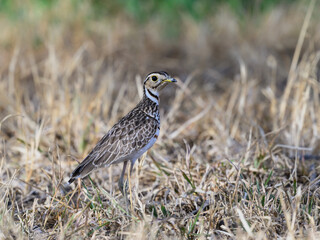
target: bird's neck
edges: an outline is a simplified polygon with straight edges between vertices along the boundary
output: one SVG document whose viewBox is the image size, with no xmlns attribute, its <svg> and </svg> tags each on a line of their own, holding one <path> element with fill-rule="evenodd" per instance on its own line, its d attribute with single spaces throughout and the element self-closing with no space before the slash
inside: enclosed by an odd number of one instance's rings
<svg viewBox="0 0 320 240">
<path fill-rule="evenodd" d="M 147 89 L 144 85 L 144 98 L 147 98 L 154 102 L 158 105 L 159 103 L 159 94 L 158 92 L 148 88 Z"/>
<path fill-rule="evenodd" d="M 159 94 L 157 93 L 155 93 L 149 89 L 149 92 L 144 86 L 144 95 L 142 101 L 139 103 L 142 104 L 143 111 L 148 115 L 154 118 L 159 121 L 160 121 L 159 110 Z"/>
</svg>

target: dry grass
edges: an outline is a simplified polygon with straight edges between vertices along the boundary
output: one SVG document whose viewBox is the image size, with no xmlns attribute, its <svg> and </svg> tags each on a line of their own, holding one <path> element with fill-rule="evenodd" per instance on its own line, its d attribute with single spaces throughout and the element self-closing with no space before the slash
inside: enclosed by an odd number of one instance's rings
<svg viewBox="0 0 320 240">
<path fill-rule="evenodd" d="M 179 39 L 167 39 L 155 19 L 142 28 L 129 19 L 118 17 L 109 22 L 84 21 L 87 9 L 83 6 L 75 15 L 68 12 L 67 1 L 58 1 L 59 5 L 46 16 L 34 16 L 23 22 L 13 23 L 4 18 L 0 18 L 2 53 L 0 57 L 1 66 L 0 99 L 1 154 L 0 167 L 0 239 L 107 239 L 111 238 L 146 239 L 204 239 L 208 238 L 265 239 L 283 238 L 294 239 L 320 239 L 319 160 L 320 153 L 319 58 L 319 12 L 313 12 L 313 18 L 308 19 L 307 6 L 296 5 L 288 9 L 277 8 L 259 19 L 259 23 L 247 23 L 244 28 L 225 8 L 206 22 L 195 22 L 186 16 L 183 21 L 183 32 Z M 141 84 L 143 76 L 152 70 L 166 70 L 181 79 L 176 89 L 166 89 L 162 96 L 161 108 L 162 120 L 160 139 L 136 167 L 131 177 L 132 201 L 127 213 L 125 202 L 117 187 L 121 165 L 97 171 L 84 180 L 82 186 L 76 185 L 67 186 L 66 181 L 77 161 L 81 160 L 108 129 L 137 103 L 141 95 Z M 55 16 L 60 16 L 60 22 L 51 22 Z"/>
</svg>

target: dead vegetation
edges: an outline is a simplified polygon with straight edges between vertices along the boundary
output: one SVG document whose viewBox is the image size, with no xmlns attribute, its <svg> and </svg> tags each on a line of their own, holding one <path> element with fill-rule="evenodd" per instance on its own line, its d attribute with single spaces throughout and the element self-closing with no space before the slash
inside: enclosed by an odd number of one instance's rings
<svg viewBox="0 0 320 240">
<path fill-rule="evenodd" d="M 259 24 L 247 21 L 244 28 L 228 10 L 224 8 L 206 22 L 196 22 L 185 16 L 182 26 L 184 30 L 178 39 L 166 37 L 157 21 L 151 21 L 142 28 L 128 19 L 119 17 L 105 22 L 94 20 L 86 21 L 86 7 L 68 16 L 68 1 L 58 1 L 59 5 L 47 16 L 30 17 L 26 22 L 12 23 L 3 18 L 0 19 L 2 48 L 0 74 L 1 159 L 0 164 L 0 239 L 7 239 L 187 239 L 249 239 L 273 239 L 277 238 L 320 239 L 319 160 L 320 153 L 319 58 L 319 7 L 295 5 L 290 8 L 277 8 L 259 18 Z M 141 85 L 144 75 L 153 70 L 165 70 L 181 79 L 175 90 L 167 89 L 161 97 L 162 120 L 160 139 L 136 167 L 131 178 L 131 205 L 126 208 L 125 202 L 117 186 L 121 165 L 97 171 L 84 180 L 82 187 L 76 184 L 69 187 L 66 182 L 73 168 L 116 121 L 133 107 L 141 96 Z M 51 23 L 54 16 L 60 16 L 60 23 Z"/>
</svg>

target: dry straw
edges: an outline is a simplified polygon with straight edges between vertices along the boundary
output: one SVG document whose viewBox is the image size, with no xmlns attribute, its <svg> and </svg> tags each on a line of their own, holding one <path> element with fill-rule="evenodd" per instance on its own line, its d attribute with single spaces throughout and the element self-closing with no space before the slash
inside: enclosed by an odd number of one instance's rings
<svg viewBox="0 0 320 240">
<path fill-rule="evenodd" d="M 320 239 L 319 162 L 320 133 L 319 82 L 319 39 L 318 4 L 311 0 L 308 11 L 300 2 L 288 8 L 278 7 L 260 18 L 260 23 L 248 23 L 244 28 L 229 11 L 224 8 L 206 22 L 197 22 L 187 17 L 183 18 L 183 31 L 181 39 L 170 41 L 159 34 L 160 24 L 155 20 L 146 25 L 145 31 L 126 18 L 118 17 L 109 22 L 84 21 L 88 8 L 80 8 L 77 14 L 68 11 L 68 1 L 57 1 L 57 5 L 45 16 L 33 16 L 15 26 L 6 19 L 0 19 L 2 49 L 0 73 L 0 146 L 0 238 L 9 239 L 186 239 L 277 239 Z M 135 168 L 131 177 L 132 190 L 129 209 L 116 186 L 122 166 L 115 166 L 95 172 L 79 186 L 65 184 L 76 162 L 81 160 L 110 127 L 136 104 L 143 76 L 150 71 L 163 69 L 180 78 L 180 85 L 173 91 L 165 91 L 161 103 L 162 124 L 159 139 L 156 144 Z M 59 21 L 51 22 L 53 16 L 59 16 Z"/>
</svg>

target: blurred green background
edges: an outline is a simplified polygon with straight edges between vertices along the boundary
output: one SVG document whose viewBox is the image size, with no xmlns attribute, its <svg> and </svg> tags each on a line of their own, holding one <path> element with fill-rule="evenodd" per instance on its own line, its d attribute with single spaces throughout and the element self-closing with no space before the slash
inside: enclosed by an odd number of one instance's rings
<svg viewBox="0 0 320 240">
<path fill-rule="evenodd" d="M 72 52 L 87 41 L 92 41 L 98 48 L 109 44 L 112 49 L 118 48 L 117 53 L 123 52 L 129 56 L 135 56 L 145 49 L 150 52 L 158 50 L 156 54 L 179 59 L 186 59 L 187 54 L 192 61 L 177 72 L 182 72 L 200 62 L 201 67 L 206 67 L 209 57 L 205 54 L 212 50 L 210 67 L 226 60 L 230 54 L 234 55 L 234 46 L 238 45 L 235 50 L 246 59 L 249 66 L 251 56 L 256 55 L 263 45 L 262 54 L 270 53 L 274 50 L 282 55 L 286 51 L 292 54 L 308 6 L 310 1 L 281 0 L 258 0 L 254 1 L 246 0 L 178 0 L 156 1 L 120 0 L 116 1 L 102 0 L 0 0 L 0 27 L 2 31 L 0 38 L 0 43 L 4 54 L 11 56 L 13 49 L 17 46 L 34 51 L 37 59 L 42 47 L 47 48 L 48 43 L 52 43 L 59 49 L 65 49 Z M 136 63 L 136 58 L 127 64 L 136 69 L 143 64 L 147 68 L 162 68 L 170 70 L 177 70 L 180 66 L 173 67 L 153 65 L 146 66 L 150 61 Z M 255 53 L 249 53 L 246 49 L 248 43 Z M 320 16 L 316 12 L 313 16 L 315 24 Z M 203 49 L 202 53 L 191 52 L 199 48 Z M 111 46 L 109 41 L 114 41 L 119 44 Z M 257 63 L 256 59 L 252 59 L 252 63 Z M 140 73 L 147 70 L 139 69 Z M 319 8 L 318 2 L 315 9 Z"/>
<path fill-rule="evenodd" d="M 246 19 L 260 14 L 280 5 L 287 5 L 296 2 L 295 0 L 284 0 L 280 1 L 276 0 L 169 0 L 163 1 L 149 0 L 119 0 L 115 1 L 109 0 L 69 0 L 68 3 L 68 11 L 77 12 L 84 8 L 87 8 L 87 18 L 99 19 L 107 17 L 113 17 L 119 15 L 125 15 L 141 23 L 145 23 L 152 19 L 158 19 L 166 23 L 179 23 L 182 17 L 189 16 L 196 20 L 204 20 L 214 14 L 223 6 L 229 8 L 241 19 Z M 24 1 L 14 0 L 0 0 L 0 13 L 6 17 L 13 21 L 22 21 L 30 17 L 30 9 L 35 17 L 40 17 L 47 13 L 57 5 L 61 6 L 61 0 L 28 0 Z M 53 18 L 52 21 L 60 21 Z"/>
</svg>

